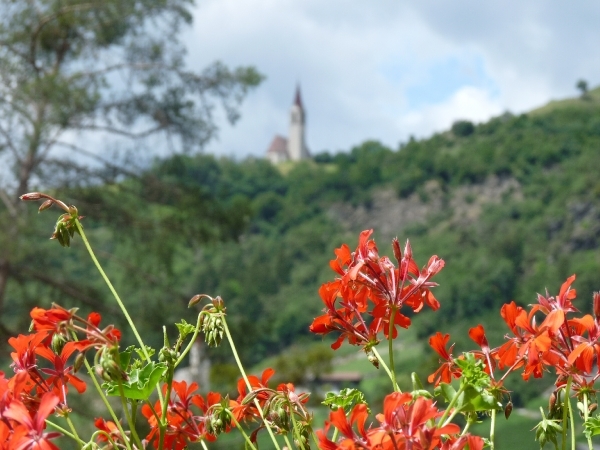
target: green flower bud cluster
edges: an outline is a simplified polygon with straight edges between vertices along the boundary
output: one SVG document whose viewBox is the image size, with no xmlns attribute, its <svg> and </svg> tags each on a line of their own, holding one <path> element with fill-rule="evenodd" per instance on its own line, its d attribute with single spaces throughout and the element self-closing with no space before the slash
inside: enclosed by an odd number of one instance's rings
<svg viewBox="0 0 600 450">
<path fill-rule="evenodd" d="M 79 218 L 77 208 L 73 206 L 69 206 L 69 213 L 62 214 L 57 221 L 55 227 L 54 231 L 50 239 L 55 239 L 64 247 L 70 247 L 71 238 L 73 237 L 76 232 L 79 233 L 77 229 L 76 222 Z"/>
<path fill-rule="evenodd" d="M 222 340 L 224 333 L 224 325 L 221 313 L 215 312 L 207 312 L 202 316 L 201 323 L 201 329 L 205 337 L 205 341 L 209 346 L 213 347 L 217 347 Z"/>
</svg>

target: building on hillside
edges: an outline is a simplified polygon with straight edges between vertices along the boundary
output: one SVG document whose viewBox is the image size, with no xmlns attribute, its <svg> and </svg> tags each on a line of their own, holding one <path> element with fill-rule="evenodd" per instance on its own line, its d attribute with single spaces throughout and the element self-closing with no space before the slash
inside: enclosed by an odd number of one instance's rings
<svg viewBox="0 0 600 450">
<path fill-rule="evenodd" d="M 300 87 L 298 85 L 293 104 L 290 111 L 290 122 L 288 138 L 287 139 L 279 135 L 275 136 L 267 151 L 267 157 L 274 165 L 285 161 L 297 161 L 310 158 L 310 154 L 305 141 L 305 133 L 306 115 L 301 97 Z"/>
<path fill-rule="evenodd" d="M 189 354 L 189 366 L 185 367 L 181 367 L 176 370 L 173 376 L 174 381 L 186 381 L 188 385 L 194 382 L 198 383 L 202 392 L 206 392 L 210 391 L 210 377 L 211 363 L 206 354 L 204 345 L 199 337 L 193 344 Z"/>
</svg>

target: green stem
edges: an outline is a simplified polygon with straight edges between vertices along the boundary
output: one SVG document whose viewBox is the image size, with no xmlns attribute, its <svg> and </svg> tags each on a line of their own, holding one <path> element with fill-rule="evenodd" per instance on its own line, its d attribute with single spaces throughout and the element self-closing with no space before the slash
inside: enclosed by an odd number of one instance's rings
<svg viewBox="0 0 600 450">
<path fill-rule="evenodd" d="M 91 443 L 98 437 L 96 436 L 102 436 L 106 438 L 111 446 L 113 446 L 110 448 L 118 448 L 117 444 L 115 443 L 110 434 L 102 430 L 98 430 L 92 435 L 90 439 L 90 443 L 86 444 L 86 448 Z M 97 447 L 91 447 L 95 449 Z"/>
<path fill-rule="evenodd" d="M 447 407 L 442 416 L 438 422 L 438 428 L 444 426 L 456 415 L 457 411 L 454 411 L 450 418 L 448 416 L 456 403 L 463 392 L 465 387 L 461 385 L 459 389 L 454 396 Z"/>
<path fill-rule="evenodd" d="M 563 406 L 562 431 L 562 450 L 566 450 L 566 443 L 567 435 L 566 437 L 567 429 L 567 416 L 569 412 L 570 406 L 569 396 L 572 379 L 570 375 L 567 380 L 567 384 L 564 391 Z"/>
<path fill-rule="evenodd" d="M 257 450 L 253 443 L 252 443 L 250 439 L 244 431 L 240 424 L 235 418 L 234 414 L 231 411 L 227 410 L 228 413 L 232 420 L 236 426 L 236 427 L 240 432 L 243 436 L 248 446 L 252 449 Z"/>
<path fill-rule="evenodd" d="M 576 443 L 575 426 L 573 410 L 570 398 L 568 399 L 569 407 L 569 416 L 571 431 L 571 450 L 576 450 Z"/>
<path fill-rule="evenodd" d="M 584 424 L 588 422 L 587 421 L 589 417 L 589 403 L 588 394 L 584 392 L 583 396 L 584 410 Z M 591 438 L 592 437 L 588 435 L 587 439 L 588 445 L 589 450 L 593 450 L 593 444 Z"/>
<path fill-rule="evenodd" d="M 331 441 L 334 442 L 336 442 L 337 437 L 339 430 L 336 428 L 334 428 L 334 433 L 333 433 Z"/>
<path fill-rule="evenodd" d="M 74 439 L 79 443 L 80 449 L 84 444 L 84 443 L 80 438 L 72 421 L 69 416 L 70 415 L 66 415 L 65 418 L 73 435 Z"/>
<path fill-rule="evenodd" d="M 391 380 L 393 381 L 393 378 L 392 373 L 386 364 L 384 360 L 375 347 L 372 347 L 371 350 L 378 360 L 380 364 L 386 372 Z M 395 391 L 399 391 L 398 386 L 394 384 L 394 389 Z"/>
<path fill-rule="evenodd" d="M 64 434 L 66 436 L 81 443 L 82 441 L 77 437 L 67 430 L 53 422 L 49 421 L 51 420 L 46 419 L 45 422 L 48 425 Z"/>
<path fill-rule="evenodd" d="M 302 450 L 306 450 L 304 444 L 302 440 L 302 435 L 299 428 L 298 428 L 294 413 L 294 404 L 291 402 L 289 402 L 288 405 L 290 409 L 290 415 L 292 423 L 293 429 L 293 436 L 295 433 L 295 436 L 299 443 Z"/>
<path fill-rule="evenodd" d="M 491 415 L 490 434 L 490 450 L 494 450 L 495 446 L 494 440 L 495 438 L 495 434 L 496 414 L 496 409 L 492 409 Z"/>
<path fill-rule="evenodd" d="M 126 438 L 125 432 L 121 424 L 102 389 L 97 380 L 96 375 L 92 368 L 86 359 L 84 359 L 84 363 L 94 385 L 110 415 L 122 436 L 125 442 L 126 446 L 128 450 L 132 450 L 129 442 Z"/>
<path fill-rule="evenodd" d="M 87 239 L 82 226 L 79 220 L 75 218 L 75 223 L 78 231 L 91 258 L 117 302 L 130 326 L 147 361 L 150 362 L 151 360 L 150 356 L 143 341 L 136 328 L 124 304 L 107 276 L 102 268 L 95 255 Z"/>
<path fill-rule="evenodd" d="M 287 435 L 288 434 L 284 434 L 283 437 L 286 444 L 287 448 L 291 450 L 292 449 L 294 448 L 291 444 Z"/>
<path fill-rule="evenodd" d="M 80 221 L 76 218 L 74 222 L 87 250 L 97 269 L 106 283 L 118 304 L 130 327 L 135 336 L 147 362 L 151 362 L 151 357 L 141 337 L 138 332 L 136 327 L 128 312 L 128 311 L 103 269 L 96 257 L 90 244 L 86 236 Z M 157 391 L 160 402 L 164 402 L 159 384 L 157 384 Z"/>
<path fill-rule="evenodd" d="M 118 383 L 120 395 L 121 402 L 125 417 L 128 423 L 133 438 L 137 447 L 140 449 L 143 447 L 136 430 L 135 423 L 133 421 L 128 408 L 126 399 L 122 383 L 123 382 L 119 379 Z"/>
<path fill-rule="evenodd" d="M 319 442 L 315 432 L 311 430 L 311 434 L 313 441 L 315 444 L 316 448 L 320 447 L 319 446 Z"/>
<path fill-rule="evenodd" d="M 242 376 L 249 391 L 252 392 L 252 387 L 246 374 L 238 354 L 233 340 L 228 327 L 226 319 L 224 314 L 221 315 L 224 330 L 232 350 L 233 355 Z M 276 449 L 281 450 L 278 443 L 269 424 L 265 418 L 264 413 L 257 399 L 255 397 L 254 402 L 266 428 Z"/>
<path fill-rule="evenodd" d="M 166 434 L 166 430 L 168 425 L 167 416 L 167 410 L 172 388 L 173 377 L 174 369 L 171 367 L 169 367 L 166 380 L 167 388 L 165 395 L 165 398 L 162 404 L 161 418 L 159 422 L 159 444 L 158 448 L 163 450 L 164 446 L 164 439 Z"/>
<path fill-rule="evenodd" d="M 394 322 L 397 309 L 395 306 L 393 306 L 389 324 L 388 339 L 388 349 L 390 365 L 392 385 L 395 392 L 399 392 L 400 390 L 397 384 L 396 379 L 395 368 L 394 363 L 393 344 L 393 340 Z"/>
<path fill-rule="evenodd" d="M 176 361 L 174 365 L 174 367 L 178 367 L 179 365 L 187 355 L 190 351 L 195 342 L 197 337 L 199 333 L 202 315 L 204 313 L 202 312 L 198 314 L 197 323 L 194 332 L 190 341 L 184 350 Z"/>
</svg>

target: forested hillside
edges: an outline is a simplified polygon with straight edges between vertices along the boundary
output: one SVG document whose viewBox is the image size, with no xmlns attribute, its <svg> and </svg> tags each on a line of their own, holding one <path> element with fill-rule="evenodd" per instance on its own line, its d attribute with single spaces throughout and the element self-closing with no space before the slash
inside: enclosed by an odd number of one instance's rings
<svg viewBox="0 0 600 450">
<path fill-rule="evenodd" d="M 158 161 L 142 177 L 131 177 L 109 185 L 71 187 L 56 194 L 78 206 L 93 245 L 124 300 L 132 307 L 142 331 L 155 330 L 154 344 L 160 344 L 163 324 L 196 317 L 187 308 L 188 299 L 197 292 L 223 296 L 232 329 L 245 362 L 252 364 L 294 343 L 319 340 L 309 335 L 308 326 L 322 308 L 317 287 L 334 276 L 328 265 L 335 247 L 346 241 L 353 248 L 360 230 L 372 227 L 381 252 L 388 253 L 390 238 L 410 239 L 417 262 L 424 265 L 432 253 L 445 259 L 447 265 L 437 277 L 436 295 L 443 307 L 435 314 L 426 313 L 418 322 L 418 335 L 425 338 L 437 330 L 451 330 L 462 318 L 472 325 L 482 316 L 496 315 L 502 303 L 512 300 L 528 305 L 545 288 L 554 294 L 568 275 L 577 273 L 578 308 L 590 309 L 592 291 L 600 289 L 600 178 L 597 171 L 600 158 L 600 90 L 596 89 L 585 99 L 565 100 L 520 116 L 506 114 L 479 125 L 457 122 L 453 129 L 419 141 L 413 139 L 392 150 L 372 140 L 340 154 L 321 153 L 309 162 L 276 167 L 263 160 L 232 161 L 205 155 L 175 157 Z M 32 305 L 58 301 L 66 307 L 99 308 L 110 316 L 116 310 L 79 241 L 68 250 L 46 241 L 55 220 L 52 212 L 30 217 L 29 245 L 40 247 L 39 258 L 21 263 L 20 269 L 38 273 L 40 284 L 12 286 L 14 329 Z M 494 337 L 505 333 L 498 319 L 496 325 L 487 326 Z M 230 353 L 217 351 L 211 357 L 223 361 Z"/>
</svg>

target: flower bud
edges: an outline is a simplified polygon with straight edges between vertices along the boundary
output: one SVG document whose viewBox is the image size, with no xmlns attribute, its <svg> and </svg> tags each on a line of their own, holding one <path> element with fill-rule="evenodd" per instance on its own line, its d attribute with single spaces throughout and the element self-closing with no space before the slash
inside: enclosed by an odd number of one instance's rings
<svg viewBox="0 0 600 450">
<path fill-rule="evenodd" d="M 42 198 L 42 195 L 38 192 L 32 192 L 30 193 L 24 194 L 19 197 L 22 201 L 33 201 L 38 200 Z"/>
<path fill-rule="evenodd" d="M 85 357 L 84 353 L 79 353 L 81 354 L 78 354 L 75 360 L 73 369 L 74 373 L 77 373 L 85 361 Z"/>
<path fill-rule="evenodd" d="M 512 401 L 509 401 L 504 410 L 504 414 L 506 419 L 508 419 L 510 416 L 513 409 L 513 405 Z"/>
<path fill-rule="evenodd" d="M 217 308 L 218 311 L 220 311 L 224 309 L 224 302 L 223 300 L 219 295 L 212 300 L 213 305 Z"/>
<path fill-rule="evenodd" d="M 195 305 L 195 304 L 199 303 L 199 302 L 202 297 L 202 295 L 198 294 L 197 294 L 193 296 L 188 303 L 188 308 Z"/>
<path fill-rule="evenodd" d="M 600 292 L 594 292 L 593 295 L 593 309 L 594 315 L 597 321 L 599 321 L 600 319 Z"/>
<path fill-rule="evenodd" d="M 41 212 L 45 210 L 50 208 L 53 204 L 53 201 L 49 199 L 45 201 L 44 201 L 40 207 L 39 206 L 38 212 Z"/>
<path fill-rule="evenodd" d="M 379 369 L 379 361 L 377 357 L 373 354 L 371 353 L 369 354 L 368 355 L 368 359 L 371 364 L 378 369 Z"/>
<path fill-rule="evenodd" d="M 399 242 L 397 238 L 397 237 L 393 239 L 392 244 L 394 256 L 398 262 L 400 262 L 402 258 L 402 254 Z"/>
<path fill-rule="evenodd" d="M 61 353 L 63 348 L 66 343 L 66 341 L 65 337 L 60 334 L 57 333 L 52 336 L 51 345 L 51 347 L 54 353 L 58 355 Z"/>
</svg>

